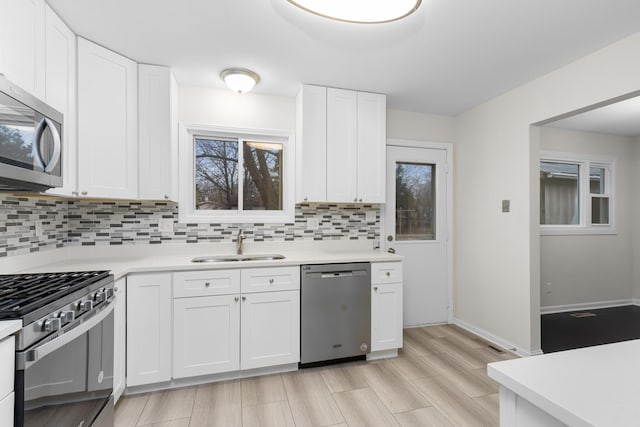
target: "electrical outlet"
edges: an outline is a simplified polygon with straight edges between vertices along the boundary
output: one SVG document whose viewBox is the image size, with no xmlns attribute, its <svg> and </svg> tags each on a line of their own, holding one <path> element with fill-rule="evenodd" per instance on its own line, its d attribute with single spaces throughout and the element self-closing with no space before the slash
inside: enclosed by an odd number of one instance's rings
<svg viewBox="0 0 640 427">
<path fill-rule="evenodd" d="M 550 282 L 545 282 L 545 293 L 547 294 L 551 294 L 552 292 L 552 283 Z"/>
<path fill-rule="evenodd" d="M 174 226 L 173 219 L 167 218 L 160 218 L 158 222 L 158 231 L 162 233 L 171 233 L 174 231 L 173 226 Z"/>
<path fill-rule="evenodd" d="M 43 221 L 40 220 L 36 220 L 35 223 L 35 233 L 36 237 L 42 237 L 44 233 L 43 227 Z"/>
<path fill-rule="evenodd" d="M 307 221 L 307 229 L 313 230 L 317 230 L 319 227 L 319 222 L 317 218 L 308 218 Z"/>
</svg>

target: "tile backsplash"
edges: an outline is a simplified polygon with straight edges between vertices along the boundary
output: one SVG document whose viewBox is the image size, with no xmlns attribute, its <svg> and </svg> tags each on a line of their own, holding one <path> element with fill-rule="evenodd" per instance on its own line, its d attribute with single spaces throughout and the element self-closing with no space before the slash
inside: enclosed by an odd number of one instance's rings
<svg viewBox="0 0 640 427">
<path fill-rule="evenodd" d="M 321 204 L 296 205 L 294 222 L 283 224 L 260 223 L 240 224 L 195 224 L 178 222 L 178 204 L 171 202 L 132 201 L 94 201 L 73 199 L 65 200 L 40 196 L 30 197 L 0 196 L 0 257 L 68 246 L 93 245 L 156 244 L 213 242 L 232 242 L 241 228 L 248 241 L 340 240 L 363 240 L 380 241 L 380 210 L 378 205 Z M 163 218 L 173 220 L 173 232 L 159 232 L 159 221 Z"/>
</svg>

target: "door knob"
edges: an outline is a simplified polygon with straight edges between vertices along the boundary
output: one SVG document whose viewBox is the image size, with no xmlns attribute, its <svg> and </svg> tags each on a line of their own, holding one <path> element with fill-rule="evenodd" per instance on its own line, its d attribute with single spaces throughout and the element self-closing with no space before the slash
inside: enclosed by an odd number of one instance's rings
<svg viewBox="0 0 640 427">
<path fill-rule="evenodd" d="M 395 240 L 394 239 L 392 235 L 388 235 L 387 238 L 387 240 L 391 242 L 391 241 Z"/>
</svg>

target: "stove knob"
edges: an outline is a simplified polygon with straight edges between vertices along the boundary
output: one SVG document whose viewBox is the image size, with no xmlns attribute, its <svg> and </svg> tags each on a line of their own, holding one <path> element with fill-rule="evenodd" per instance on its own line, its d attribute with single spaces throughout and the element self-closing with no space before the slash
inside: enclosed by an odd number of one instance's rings
<svg viewBox="0 0 640 427">
<path fill-rule="evenodd" d="M 104 291 L 99 291 L 94 294 L 94 298 L 93 298 L 96 304 L 105 301 L 106 297 L 106 295 Z"/>
<path fill-rule="evenodd" d="M 78 309 L 76 309 L 80 312 L 88 311 L 92 309 L 93 307 L 93 302 L 89 300 L 85 300 L 87 301 L 82 301 L 78 303 Z"/>
<path fill-rule="evenodd" d="M 112 288 L 107 288 L 109 289 L 105 289 L 106 297 L 108 299 L 114 296 L 115 294 L 115 290 Z"/>
<path fill-rule="evenodd" d="M 51 332 L 56 331 L 60 329 L 62 324 L 61 319 L 57 318 L 51 318 L 49 319 L 48 319 L 44 322 L 43 329 L 48 332 Z"/>
<path fill-rule="evenodd" d="M 74 321 L 75 317 L 75 312 L 73 311 L 63 311 L 65 312 L 60 312 L 58 316 L 63 323 L 68 323 Z"/>
</svg>

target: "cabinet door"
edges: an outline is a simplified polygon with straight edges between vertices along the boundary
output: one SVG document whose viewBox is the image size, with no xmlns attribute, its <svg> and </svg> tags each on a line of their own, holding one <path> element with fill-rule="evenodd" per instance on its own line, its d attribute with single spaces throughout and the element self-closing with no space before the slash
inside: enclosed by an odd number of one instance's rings
<svg viewBox="0 0 640 427">
<path fill-rule="evenodd" d="M 16 393 L 12 392 L 7 395 L 3 397 L 0 396 L 0 420 L 2 420 L 2 425 L 8 427 L 14 425 L 14 412 L 15 398 L 15 394 Z"/>
<path fill-rule="evenodd" d="M 116 296 L 114 310 L 114 379 L 114 403 L 116 403 L 124 391 L 125 387 L 126 359 L 126 279 L 122 278 L 115 282 Z"/>
<path fill-rule="evenodd" d="M 241 320 L 241 369 L 249 369 L 299 362 L 300 338 L 300 297 L 299 291 L 284 291 L 282 292 L 270 292 L 242 295 Z"/>
<path fill-rule="evenodd" d="M 77 164 L 76 109 L 76 36 L 49 6 L 46 6 L 45 25 L 45 99 L 48 104 L 63 113 L 64 117 L 63 128 L 63 147 L 62 167 L 64 184 L 62 188 L 57 188 L 46 191 L 49 193 L 67 196 L 77 195 Z"/>
<path fill-rule="evenodd" d="M 127 355 L 127 386 L 134 386 L 171 380 L 171 372 L 171 277 L 170 273 L 135 274 L 127 277 L 127 337 L 126 341 Z"/>
<path fill-rule="evenodd" d="M 0 73 L 4 73 L 8 80 L 40 99 L 44 99 L 44 36 L 45 4 L 44 0 L 3 0 L 0 4 L 0 16 L 2 16 L 2 23 L 0 27 Z"/>
<path fill-rule="evenodd" d="M 357 93 L 353 91 L 327 88 L 327 201 L 348 203 L 357 201 L 356 187 L 357 173 Z"/>
<path fill-rule="evenodd" d="M 80 196 L 93 197 L 137 198 L 137 63 L 82 38 L 78 38 L 78 175 Z"/>
<path fill-rule="evenodd" d="M 327 201 L 327 166 L 326 149 L 327 127 L 327 88 L 318 86 L 304 85 L 297 96 L 297 107 L 296 128 L 297 140 L 296 155 L 297 159 L 296 164 L 296 202 L 322 202 Z"/>
<path fill-rule="evenodd" d="M 372 305 L 371 314 L 372 318 L 371 351 L 377 351 L 401 348 L 403 340 L 402 335 L 403 331 L 402 326 L 402 283 L 392 283 L 394 284 L 373 285 L 372 290 Z"/>
<path fill-rule="evenodd" d="M 178 120 L 172 104 L 176 102 L 176 94 L 171 90 L 175 80 L 167 67 L 139 64 L 138 71 L 139 106 L 138 110 L 139 138 L 139 198 L 154 200 L 177 200 L 177 128 L 173 123 Z"/>
<path fill-rule="evenodd" d="M 239 370 L 240 344 L 240 310 L 239 295 L 224 295 L 218 296 L 174 299 L 174 335 L 173 358 L 173 378 L 180 378 Z"/>
<path fill-rule="evenodd" d="M 385 203 L 386 141 L 386 95 L 358 92 L 357 97 L 357 192 L 358 202 L 371 203 Z"/>
</svg>

